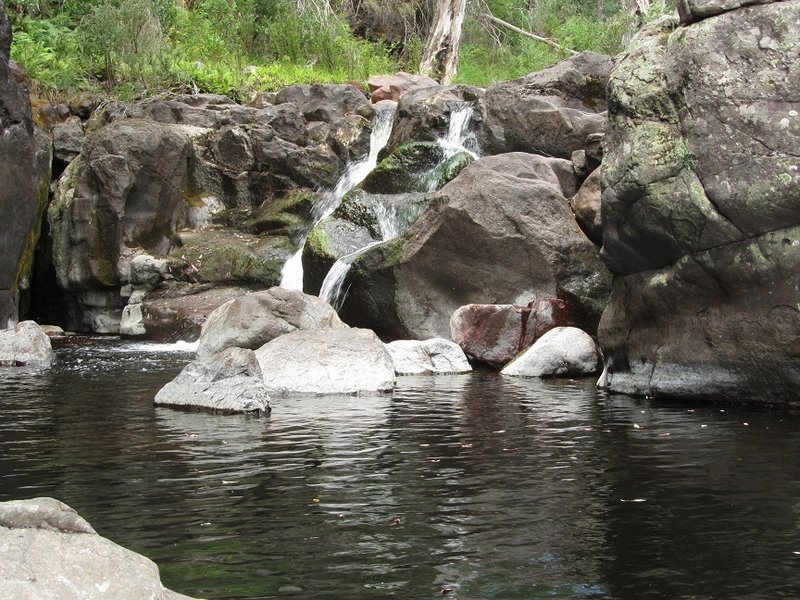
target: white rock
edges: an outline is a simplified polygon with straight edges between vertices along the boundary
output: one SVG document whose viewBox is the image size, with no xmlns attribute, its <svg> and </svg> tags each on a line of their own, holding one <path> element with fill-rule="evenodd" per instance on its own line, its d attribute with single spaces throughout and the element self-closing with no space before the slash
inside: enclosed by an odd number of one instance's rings
<svg viewBox="0 0 800 600">
<path fill-rule="evenodd" d="M 596 373 L 599 365 L 599 352 L 593 339 L 582 330 L 572 327 L 556 327 L 543 335 L 526 351 L 506 366 L 501 372 L 504 375 L 527 377 L 536 377 L 582 375 Z"/>
<path fill-rule="evenodd" d="M 0 330 L 0 365 L 23 366 L 21 365 L 43 366 L 48 367 L 52 365 L 55 360 L 55 353 L 52 348 L 49 336 L 33 321 L 23 321 L 11 329 Z"/>
<path fill-rule="evenodd" d="M 216 412 L 270 412 L 269 398 L 258 362 L 252 350 L 237 348 L 228 348 L 217 355 L 196 360 L 185 367 L 177 377 L 162 388 L 155 397 L 155 404 L 178 407 L 207 409 Z"/>
<path fill-rule="evenodd" d="M 393 388 L 395 381 L 395 371 L 391 357 L 378 337 L 370 329 L 348 329 L 302 330 L 283 335 L 266 344 L 255 353 L 261 367 L 268 390 L 272 393 L 285 394 L 300 393 L 323 394 L 353 394 L 388 391 Z"/>
<path fill-rule="evenodd" d="M 409 340 L 398 340 L 385 345 L 393 359 L 396 375 L 440 374 L 454 374 L 471 372 L 472 369 L 464 352 L 457 343 L 441 338 L 433 338 L 425 341 Z"/>
</svg>

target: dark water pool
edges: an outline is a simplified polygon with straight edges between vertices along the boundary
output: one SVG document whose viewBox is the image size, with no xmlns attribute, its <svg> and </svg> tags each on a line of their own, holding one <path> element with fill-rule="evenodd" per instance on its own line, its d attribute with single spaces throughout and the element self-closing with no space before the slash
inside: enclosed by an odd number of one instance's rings
<svg viewBox="0 0 800 600">
<path fill-rule="evenodd" d="M 0 500 L 49 495 L 73 505 L 101 534 L 158 562 L 166 585 L 185 594 L 209 598 L 400 599 L 442 598 L 475 599 L 597 598 L 602 599 L 755 599 L 800 598 L 800 420 L 796 415 L 720 405 L 675 405 L 597 394 L 591 381 L 509 380 L 490 373 L 434 378 L 402 377 L 394 395 L 374 398 L 345 397 L 274 400 L 272 416 L 262 419 L 181 412 L 152 406 L 153 394 L 189 360 L 191 355 L 105 339 L 60 348 L 58 367 L 44 372 L 7 369 L 0 372 Z"/>
</svg>

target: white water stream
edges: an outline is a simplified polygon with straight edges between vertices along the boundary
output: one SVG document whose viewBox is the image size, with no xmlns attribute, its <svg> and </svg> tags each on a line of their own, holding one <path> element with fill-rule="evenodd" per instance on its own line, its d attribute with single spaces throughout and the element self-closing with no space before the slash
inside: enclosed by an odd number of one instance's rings
<svg viewBox="0 0 800 600">
<path fill-rule="evenodd" d="M 366 177 L 376 166 L 379 152 L 387 143 L 391 133 L 396 105 L 395 103 L 381 103 L 375 106 L 376 112 L 370 139 L 370 147 L 368 155 L 357 161 L 350 163 L 334 188 L 323 193 L 315 206 L 315 210 L 312 216 L 312 230 L 323 219 L 331 214 L 338 207 L 346 193 L 363 181 Z M 296 252 L 283 266 L 280 287 L 303 290 L 303 276 L 302 255 L 306 239 L 304 239 Z"/>
<path fill-rule="evenodd" d="M 399 236 L 409 228 L 412 220 L 411 215 L 393 206 L 387 206 L 381 203 L 374 203 L 373 208 L 381 233 L 381 239 L 339 258 L 330 269 L 323 282 L 319 297 L 331 304 L 338 313 L 347 295 L 343 290 L 345 280 L 355 260 L 376 246 Z M 469 127 L 473 111 L 472 104 L 466 104 L 451 112 L 447 135 L 437 140 L 443 151 L 443 155 L 438 164 L 421 177 L 422 181 L 427 182 L 427 191 L 435 191 L 440 178 L 440 173 L 446 161 L 460 152 L 466 152 L 476 159 L 478 154 L 467 146 L 471 146 L 477 149 L 477 142 Z M 362 178 L 366 177 L 366 172 Z"/>
</svg>

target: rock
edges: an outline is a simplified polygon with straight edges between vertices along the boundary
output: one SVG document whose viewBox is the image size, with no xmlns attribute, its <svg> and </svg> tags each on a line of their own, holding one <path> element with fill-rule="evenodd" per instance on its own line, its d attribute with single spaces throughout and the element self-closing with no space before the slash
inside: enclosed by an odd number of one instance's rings
<svg viewBox="0 0 800 600">
<path fill-rule="evenodd" d="M 22 321 L 13 328 L 0 330 L 0 365 L 13 366 L 22 366 L 26 365 L 48 367 L 52 365 L 55 360 L 55 354 L 48 336 L 34 321 Z"/>
<path fill-rule="evenodd" d="M 398 340 L 385 345 L 393 361 L 396 375 L 403 375 L 457 374 L 470 372 L 472 369 L 463 351 L 457 343 L 441 338 L 435 338 L 423 341 L 409 340 Z"/>
<path fill-rule="evenodd" d="M 579 329 L 572 327 L 556 327 L 543 335 L 526 351 L 502 369 L 501 374 L 525 377 L 574 376 L 596 373 L 600 364 L 597 346 L 591 336 Z"/>
<path fill-rule="evenodd" d="M 362 329 L 327 329 L 323 330 L 300 330 L 280 336 L 260 348 L 256 353 L 268 391 L 277 394 L 356 394 L 391 391 L 395 381 L 394 367 L 390 355 L 373 331 Z"/>
<path fill-rule="evenodd" d="M 329 122 L 349 114 L 356 114 L 370 120 L 374 114 L 369 101 L 359 89 L 352 85 L 346 84 L 312 84 L 310 85 L 293 85 L 279 91 L 275 99 L 275 104 L 279 105 L 288 102 L 295 104 L 301 111 L 307 121 L 324 121 Z"/>
<path fill-rule="evenodd" d="M 331 306 L 317 297 L 308 295 L 296 290 L 274 287 L 265 291 L 253 292 L 225 303 L 212 313 L 203 326 L 197 351 L 198 358 L 211 356 L 229 347 L 237 347 L 255 350 L 272 340 L 284 334 L 297 330 L 342 329 L 347 327 L 340 319 Z"/>
<path fill-rule="evenodd" d="M 564 301 L 554 298 L 540 298 L 532 301 L 526 306 L 512 305 L 471 304 L 458 308 L 453 314 L 450 321 L 451 338 L 463 349 L 466 354 L 479 361 L 495 367 L 501 367 L 510 361 L 522 351 L 531 346 L 535 340 L 551 328 L 569 324 Z"/>
<path fill-rule="evenodd" d="M 764 4 L 776 1 L 777 0 L 679 0 L 677 3 L 678 12 L 680 16 L 681 22 L 687 24 L 711 16 L 734 10 L 745 6 L 757 4 Z"/>
<path fill-rule="evenodd" d="M 145 289 L 153 289 L 169 277 L 168 262 L 166 259 L 154 257 L 146 254 L 134 256 L 130 261 L 130 275 L 129 280 L 132 285 Z"/>
<path fill-rule="evenodd" d="M 592 172 L 584 182 L 576 195 L 571 198 L 569 202 L 576 220 L 582 231 L 597 247 L 602 245 L 601 196 L 601 169 L 598 168 Z"/>
<path fill-rule="evenodd" d="M 58 338 L 66 336 L 65 331 L 61 327 L 54 325 L 40 325 L 40 329 L 50 338 Z"/>
<path fill-rule="evenodd" d="M 500 83 L 489 87 L 481 102 L 484 115 L 479 141 L 482 151 L 492 154 L 521 151 L 569 159 L 574 151 L 584 149 L 588 136 L 605 131 L 607 105 L 605 91 L 612 64 L 612 58 L 591 52 L 582 52 L 552 67 L 517 80 Z"/>
<path fill-rule="evenodd" d="M 72 117 L 64 123 L 56 124 L 51 131 L 53 146 L 53 154 L 54 158 L 64 163 L 68 163 L 80 154 L 85 135 L 80 120 L 76 117 Z"/>
<path fill-rule="evenodd" d="M 191 600 L 186 597 L 164 588 L 160 580 L 158 568 L 153 562 L 98 535 L 91 526 L 70 507 L 52 498 L 35 498 L 0 503 L 0 595 L 5 598 L 92 598 L 107 597 L 122 600 L 138 600 L 145 598 L 156 600 Z"/>
<path fill-rule="evenodd" d="M 405 236 L 374 248 L 354 262 L 350 274 L 351 288 L 339 315 L 349 325 L 374 328 L 385 339 L 420 339 L 450 336 L 450 316 L 464 304 L 524 304 L 532 298 L 557 298 L 564 301 L 571 323 L 594 332 L 607 298 L 611 278 L 597 256 L 597 250 L 579 229 L 571 213 L 565 196 L 575 194 L 577 182 L 570 161 L 518 153 L 478 159 L 439 192 Z"/>
<path fill-rule="evenodd" d="M 367 82 L 373 104 L 386 100 L 398 101 L 409 92 L 419 89 L 439 85 L 437 81 L 429 77 L 421 75 L 416 75 L 404 72 L 399 72 L 393 75 L 379 75 L 370 77 Z"/>
<path fill-rule="evenodd" d="M 399 101 L 392 132 L 382 156 L 388 154 L 404 144 L 412 142 L 434 142 L 447 136 L 452 113 L 468 106 L 477 107 L 484 91 L 471 85 L 425 87 L 409 92 Z M 481 114 L 476 109 L 472 115 L 470 126 L 471 131 L 477 131 L 481 125 Z M 477 147 L 469 149 L 476 151 Z"/>
<path fill-rule="evenodd" d="M 175 379 L 164 386 L 155 396 L 155 404 L 184 408 L 194 408 L 226 413 L 266 413 L 270 411 L 269 398 L 255 353 L 249 349 L 230 347 L 213 356 L 201 357 L 187 365 Z"/>
<path fill-rule="evenodd" d="M 608 367 L 603 382 L 610 390 L 656 396 L 796 404 L 800 373 L 800 310 L 797 305 L 800 282 L 800 176 L 797 163 L 800 128 L 796 103 L 800 88 L 800 67 L 797 40 L 800 35 L 800 1 L 748 6 L 679 28 L 674 20 L 661 20 L 644 29 L 619 58 L 609 84 L 610 111 L 603 166 L 603 256 L 615 276 L 611 299 L 597 333 Z M 698 1 L 691 6 L 712 6 Z"/>
<path fill-rule="evenodd" d="M 0 116 L 0 209 L 4 219 L 3 234 L 0 238 L 0 327 L 13 326 L 18 320 L 18 286 L 23 263 L 28 255 L 32 255 L 36 232 L 38 215 L 36 153 L 30 102 L 26 87 L 17 81 L 14 73 L 15 65 L 9 58 L 12 39 L 12 30 L 4 8 L 0 5 Z"/>
</svg>

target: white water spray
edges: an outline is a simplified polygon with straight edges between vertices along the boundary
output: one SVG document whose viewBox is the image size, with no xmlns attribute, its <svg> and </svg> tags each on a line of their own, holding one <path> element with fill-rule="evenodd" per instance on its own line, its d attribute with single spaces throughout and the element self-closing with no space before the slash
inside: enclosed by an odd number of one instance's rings
<svg viewBox="0 0 800 600">
<path fill-rule="evenodd" d="M 333 213 L 339 205 L 346 193 L 364 180 L 377 164 L 378 155 L 388 141 L 392 128 L 396 104 L 387 102 L 376 105 L 376 112 L 370 139 L 370 147 L 368 155 L 357 161 L 350 163 L 334 188 L 323 193 L 316 204 L 312 219 L 312 230 L 323 219 Z M 280 286 L 285 288 L 303 290 L 303 277 L 302 254 L 306 239 L 302 240 L 297 251 L 283 266 Z"/>
<path fill-rule="evenodd" d="M 437 139 L 437 143 L 442 149 L 442 157 L 436 165 L 419 177 L 421 188 L 428 192 L 436 191 L 439 185 L 444 167 L 448 161 L 460 152 L 468 153 L 473 159 L 478 159 L 476 135 L 469 129 L 473 113 L 472 104 L 466 103 L 451 111 L 448 131 L 446 135 Z"/>
</svg>

